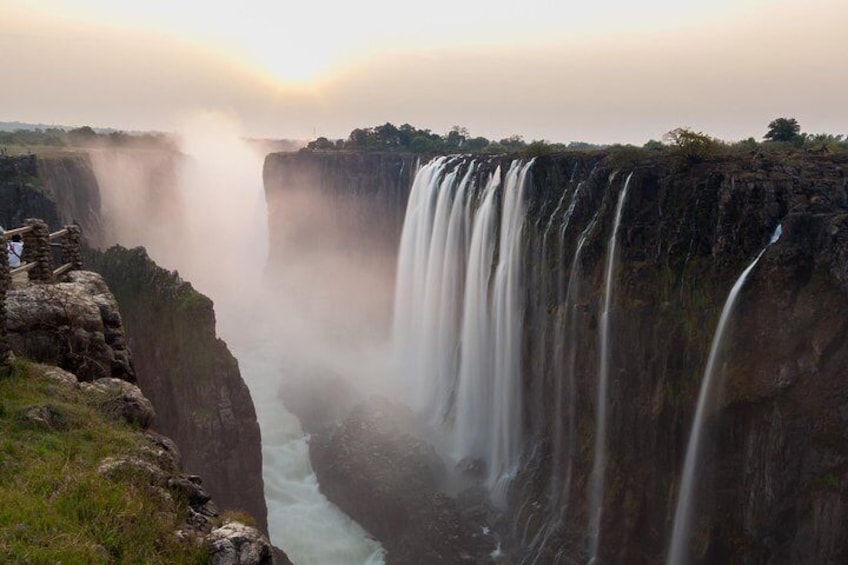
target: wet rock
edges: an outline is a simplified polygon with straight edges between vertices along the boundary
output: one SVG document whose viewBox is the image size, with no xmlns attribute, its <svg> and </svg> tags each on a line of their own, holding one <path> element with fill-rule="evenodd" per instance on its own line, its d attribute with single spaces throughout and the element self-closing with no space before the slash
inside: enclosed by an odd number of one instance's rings
<svg viewBox="0 0 848 565">
<path fill-rule="evenodd" d="M 491 541 L 478 537 L 481 525 L 468 520 L 455 500 L 441 491 L 447 470 L 431 445 L 416 437 L 410 411 L 380 398 L 373 398 L 358 405 L 343 422 L 313 434 L 310 440 L 310 456 L 323 493 L 384 545 L 387 550 L 387 562 L 407 565 L 422 564 L 486 563 L 495 547 Z"/>
</svg>

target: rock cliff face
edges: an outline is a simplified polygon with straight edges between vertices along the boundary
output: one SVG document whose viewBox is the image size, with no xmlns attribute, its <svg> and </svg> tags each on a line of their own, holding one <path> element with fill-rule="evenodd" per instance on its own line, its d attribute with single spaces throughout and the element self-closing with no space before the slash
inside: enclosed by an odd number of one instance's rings
<svg viewBox="0 0 848 565">
<path fill-rule="evenodd" d="M 107 257 L 120 262 L 113 266 L 102 260 L 96 269 L 116 278 L 117 297 L 123 310 L 132 314 L 126 322 L 126 335 L 116 335 L 107 317 L 96 322 L 98 304 L 88 304 L 85 311 L 92 324 L 59 342 L 51 338 L 68 334 L 66 324 L 28 333 L 27 354 L 35 355 L 35 350 L 81 373 L 81 378 L 97 378 L 136 368 L 123 362 L 120 352 L 124 342 L 139 344 L 134 362 L 141 373 L 138 383 L 157 408 L 158 426 L 181 444 L 187 469 L 205 474 L 207 487 L 223 507 L 243 508 L 255 516 L 261 529 L 265 531 L 266 515 L 261 474 L 261 449 L 255 411 L 235 361 L 215 335 L 212 303 L 139 255 L 134 274 L 142 278 L 129 285 L 130 273 L 120 271 L 126 264 L 117 253 Z M 102 218 L 101 196 L 90 157 L 83 152 L 64 155 L 0 158 L 0 222 L 5 228 L 21 226 L 25 218 L 44 218 L 52 231 L 73 220 L 81 224 L 84 240 L 91 248 L 111 244 L 111 218 Z M 169 152 L 141 153 L 153 166 L 148 170 L 146 161 L 133 164 L 131 157 L 121 153 L 114 175 L 126 174 L 135 190 L 149 181 L 151 194 L 134 195 L 135 212 L 143 212 L 148 222 L 160 223 L 169 199 L 164 191 L 173 189 L 177 156 Z M 26 289 L 21 292 L 48 293 L 62 292 L 62 286 Z M 109 161 L 109 152 L 99 151 L 92 158 Z M 147 299 L 158 300 L 158 308 L 145 309 Z M 145 288 L 146 283 L 162 283 L 158 289 Z M 94 351 L 98 351 L 97 364 L 91 361 Z M 199 339 L 193 340 L 192 331 L 198 331 Z"/>
<path fill-rule="evenodd" d="M 102 253 L 93 252 L 86 256 L 86 264 L 103 275 L 115 295 L 123 315 L 129 344 L 134 352 L 139 384 L 156 407 L 158 427 L 183 446 L 184 466 L 190 471 L 203 472 L 208 490 L 222 508 L 242 509 L 255 516 L 260 529 L 267 532 L 266 511 L 261 470 L 261 437 L 251 397 L 240 375 L 237 361 L 215 333 L 215 319 L 212 302 L 173 273 L 160 268 L 148 258 L 143 248 L 129 250 L 116 246 Z"/>
<path fill-rule="evenodd" d="M 667 547 L 682 465 L 708 351 L 722 305 L 737 278 L 769 240 L 778 223 L 784 234 L 768 251 L 742 292 L 722 359 L 724 388 L 718 411 L 709 417 L 707 451 L 699 475 L 692 557 L 694 561 L 780 563 L 804 561 L 835 562 L 845 559 L 848 543 L 843 527 L 848 517 L 840 511 L 846 495 L 844 431 L 833 435 L 848 400 L 848 389 L 840 368 L 848 351 L 847 327 L 834 315 L 848 299 L 844 242 L 848 234 L 844 168 L 848 159 L 788 155 L 777 157 L 754 156 L 684 168 L 664 159 L 635 166 L 618 234 L 620 254 L 611 313 L 608 461 L 603 506 L 600 555 L 604 561 L 659 563 Z M 542 160 L 537 163 L 528 221 L 541 216 L 529 239 L 526 258 L 538 257 L 548 202 L 586 180 L 565 238 L 551 246 L 547 272 L 528 263 L 528 289 L 557 288 L 555 279 L 572 258 L 579 234 L 597 214 L 597 228 L 589 237 L 580 267 L 581 299 L 574 310 L 579 330 L 571 346 L 576 349 L 576 440 L 568 531 L 584 531 L 588 520 L 585 488 L 591 472 L 596 408 L 597 347 L 605 263 L 615 204 L 628 170 L 610 182 L 611 167 L 602 163 L 590 173 L 564 180 L 583 164 Z M 525 395 L 527 443 L 538 447 L 535 464 L 528 460 L 513 492 L 514 501 L 546 499 L 551 470 L 549 457 L 567 452 L 568 446 L 555 446 L 556 405 L 545 391 L 566 389 L 551 370 L 534 363 L 532 349 L 545 329 L 549 340 L 566 312 L 553 291 L 527 310 L 524 374 L 530 377 Z M 531 524 L 529 533 L 551 526 L 543 511 L 530 508 L 516 515 L 515 524 Z M 560 548 L 555 544 L 548 549 L 531 549 L 553 557 Z M 573 543 L 568 552 L 580 555 L 582 543 Z M 834 522 L 822 522 L 819 512 L 825 512 Z"/>
<path fill-rule="evenodd" d="M 286 240 L 303 247 L 326 245 L 355 248 L 366 245 L 377 253 L 387 248 L 394 249 L 402 228 L 408 191 L 414 177 L 418 158 L 411 155 L 384 153 L 367 154 L 336 152 L 323 154 L 301 152 L 271 154 L 266 157 L 263 172 L 268 208 L 270 240 L 277 243 Z M 280 246 L 272 243 L 270 253 L 271 267 L 285 265 L 287 255 Z M 356 240 L 352 241 L 346 234 L 356 233 Z"/>
<path fill-rule="evenodd" d="M 45 220 L 52 232 L 65 225 L 76 223 L 81 226 L 84 239 L 90 245 L 99 245 L 102 239 L 100 194 L 89 157 L 84 153 L 68 153 L 40 159 L 34 155 L 17 157 L 0 157 L 0 224 L 7 228 L 21 226 L 26 218 L 39 218 Z"/>
<path fill-rule="evenodd" d="M 615 270 L 609 321 L 610 334 L 607 456 L 599 539 L 600 562 L 661 563 L 666 557 L 687 443 L 707 357 L 720 312 L 734 282 L 766 244 L 779 223 L 784 236 L 767 250 L 739 297 L 721 362 L 723 391 L 707 422 L 707 446 L 699 474 L 691 551 L 692 562 L 761 563 L 840 562 L 848 560 L 848 425 L 848 388 L 843 371 L 848 353 L 848 326 L 839 314 L 848 304 L 848 204 L 844 171 L 848 157 L 789 154 L 749 154 L 696 165 L 684 165 L 662 155 L 621 168 L 605 155 L 556 155 L 537 158 L 531 169 L 523 243 L 522 457 L 519 472 L 510 487 L 502 532 L 513 541 L 508 551 L 516 562 L 574 562 L 586 560 L 590 517 L 590 487 L 596 431 L 600 325 L 608 250 L 617 200 L 632 172 L 618 232 L 619 261 Z M 267 159 L 265 175 L 270 200 L 291 177 L 308 187 L 308 174 L 344 179 L 340 156 L 301 154 Z M 369 166 L 375 169 L 375 186 L 395 177 L 380 157 L 365 155 L 356 160 L 357 179 L 367 178 Z M 561 288 L 573 276 L 578 290 L 576 304 L 566 305 Z M 574 389 L 567 381 L 563 357 L 574 351 Z M 579 238 L 585 232 L 586 242 L 574 272 L 570 272 Z M 407 192 L 409 184 L 397 183 L 394 200 Z M 481 174 L 508 160 L 490 159 Z M 574 209 L 566 226 L 564 212 L 573 198 Z"/>
</svg>

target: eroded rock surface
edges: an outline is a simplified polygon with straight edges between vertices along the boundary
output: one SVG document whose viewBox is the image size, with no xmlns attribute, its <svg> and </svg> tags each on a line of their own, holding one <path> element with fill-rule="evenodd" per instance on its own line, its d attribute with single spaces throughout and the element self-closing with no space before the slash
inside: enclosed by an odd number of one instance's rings
<svg viewBox="0 0 848 565">
<path fill-rule="evenodd" d="M 53 364 L 73 373 L 81 380 L 115 377 L 135 382 L 135 373 L 124 335 L 121 317 L 115 300 L 102 278 L 94 272 L 76 271 L 68 274 L 67 281 L 54 284 L 29 284 L 10 289 L 6 298 L 6 324 L 8 342 L 14 353 L 36 361 Z"/>
<path fill-rule="evenodd" d="M 358 405 L 344 421 L 313 434 L 310 440 L 310 456 L 323 493 L 384 545 L 387 551 L 387 564 L 433 564 L 486 563 L 495 547 L 494 539 L 484 533 L 485 516 L 470 517 L 456 499 L 443 492 L 446 470 L 443 462 L 432 446 L 417 437 L 413 429 L 411 412 L 380 398 L 373 398 Z"/>
</svg>

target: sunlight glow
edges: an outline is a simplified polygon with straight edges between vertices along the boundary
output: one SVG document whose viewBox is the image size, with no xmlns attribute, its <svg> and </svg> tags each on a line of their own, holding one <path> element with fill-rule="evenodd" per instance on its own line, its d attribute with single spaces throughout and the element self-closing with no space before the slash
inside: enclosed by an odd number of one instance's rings
<svg viewBox="0 0 848 565">
<path fill-rule="evenodd" d="M 435 46 L 473 47 L 570 41 L 596 35 L 627 31 L 633 28 L 662 30 L 669 27 L 702 23 L 766 3 L 762 0 L 651 0 L 635 3 L 624 0 L 600 0 L 593 3 L 546 0 L 528 0 L 518 8 L 515 3 L 502 0 L 456 2 L 452 0 L 431 0 L 411 14 L 388 0 L 335 1 L 302 3 L 247 0 L 234 4 L 207 4 L 199 8 L 197 2 L 186 0 L 150 0 L 146 2 L 115 2 L 111 0 L 33 0 L 16 4 L 52 17 L 98 25 L 168 34 L 199 43 L 248 68 L 264 70 L 283 83 L 302 82 L 325 78 L 356 61 L 363 61 L 377 53 L 427 49 Z"/>
</svg>

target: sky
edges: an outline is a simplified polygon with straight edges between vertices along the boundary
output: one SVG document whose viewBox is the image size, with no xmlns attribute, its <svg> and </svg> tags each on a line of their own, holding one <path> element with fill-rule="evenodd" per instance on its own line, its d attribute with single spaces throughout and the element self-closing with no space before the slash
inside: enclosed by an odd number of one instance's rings
<svg viewBox="0 0 848 565">
<path fill-rule="evenodd" d="M 848 86 L 848 2 L 844 0 L 551 0 L 432 0 L 416 3 L 381 0 L 338 1 L 244 0 L 222 3 L 175 0 L 0 0 L 0 120 L 138 130 L 174 131 L 191 113 L 212 111 L 228 115 L 248 136 L 295 139 L 346 137 L 352 129 L 392 122 L 445 133 L 454 125 L 495 140 L 516 134 L 530 140 L 641 144 L 677 127 L 688 127 L 728 141 L 763 136 L 771 119 L 794 116 L 808 133 L 848 134 L 848 110 L 844 101 Z"/>
</svg>

